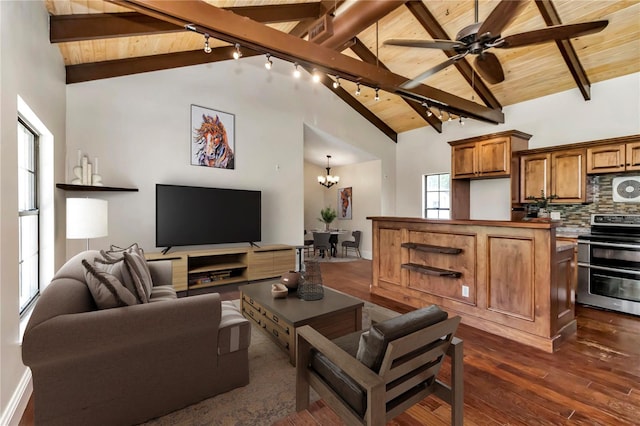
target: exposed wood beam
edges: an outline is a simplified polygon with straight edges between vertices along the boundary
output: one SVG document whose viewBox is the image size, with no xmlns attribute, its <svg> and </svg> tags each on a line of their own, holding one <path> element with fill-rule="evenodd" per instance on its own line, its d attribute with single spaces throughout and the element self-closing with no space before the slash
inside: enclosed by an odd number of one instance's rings
<svg viewBox="0 0 640 426">
<path fill-rule="evenodd" d="M 399 88 L 408 79 L 404 77 L 314 44 L 248 19 L 244 18 L 201 1 L 168 2 L 160 0 L 109 0 L 116 3 L 148 15 L 180 25 L 191 23 L 219 39 L 233 43 L 240 42 L 242 46 L 263 52 L 269 52 L 274 56 L 291 62 L 295 61 L 306 67 L 314 67 L 325 73 L 337 75 L 370 87 L 377 87 L 385 91 L 416 99 L 431 99 L 446 105 L 448 110 L 456 114 L 492 123 L 504 123 L 504 114 L 499 109 L 491 109 L 432 87 L 421 85 L 409 91 Z"/>
<path fill-rule="evenodd" d="M 128 13 L 92 14 L 60 15 L 51 15 L 50 20 L 50 42 L 55 43 L 143 35 L 184 31 L 184 27 L 135 12 Z M 320 3 L 302 3 L 265 6 L 232 7 L 225 9 L 240 15 L 262 23 L 272 23 L 298 21 L 308 19 L 313 20 L 321 16 L 321 10 Z"/>
<path fill-rule="evenodd" d="M 487 86 L 477 75 L 474 76 L 474 70 L 467 60 L 464 58 L 454 63 L 454 65 L 471 86 L 486 105 L 492 108 L 501 109 L 502 107 L 500 103 Z M 423 2 L 407 2 L 406 6 L 427 32 L 435 39 L 443 39 L 447 40 L 451 39 L 444 29 L 427 8 Z M 455 51 L 442 51 L 449 57 L 456 55 Z"/>
<path fill-rule="evenodd" d="M 590 82 L 580 62 L 577 54 L 570 40 L 555 40 L 560 52 L 564 59 L 566 64 L 585 100 L 590 100 Z M 535 2 L 547 26 L 557 25 L 561 25 L 562 22 L 551 0 L 536 0 Z"/>
<path fill-rule="evenodd" d="M 345 0 L 323 0 L 318 3 L 320 8 L 320 12 L 318 18 L 322 17 L 327 14 L 332 13 L 343 4 Z M 316 19 L 306 19 L 299 22 L 289 33 L 290 34 L 300 38 L 304 37 L 308 33 L 309 29 Z"/>
<path fill-rule="evenodd" d="M 379 61 L 373 53 L 356 37 L 355 44 L 350 47 L 352 51 L 365 62 L 372 64 L 388 69 L 383 63 Z M 426 109 L 417 103 L 404 99 L 405 102 L 420 116 L 440 133 L 442 133 L 442 121 L 433 114 L 429 115 Z"/>
<path fill-rule="evenodd" d="M 74 65 L 66 66 L 66 83 L 69 84 L 127 75 L 195 65 L 231 59 L 234 49 L 231 45 L 212 49 L 212 53 L 206 54 L 200 49 L 192 51 L 147 56 Z M 261 54 L 258 52 L 243 48 L 243 58 Z"/>
<path fill-rule="evenodd" d="M 351 94 L 342 87 L 334 88 L 333 85 L 333 80 L 326 75 L 322 74 L 321 77 L 321 81 L 326 87 L 332 91 L 346 103 L 359 113 L 372 124 L 391 139 L 397 143 L 397 133 L 383 121 L 361 103 L 354 98 Z"/>
</svg>

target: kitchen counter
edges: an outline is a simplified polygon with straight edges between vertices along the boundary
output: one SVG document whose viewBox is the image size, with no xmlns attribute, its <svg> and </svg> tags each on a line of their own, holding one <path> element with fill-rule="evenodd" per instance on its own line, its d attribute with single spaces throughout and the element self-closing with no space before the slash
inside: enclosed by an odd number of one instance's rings
<svg viewBox="0 0 640 426">
<path fill-rule="evenodd" d="M 575 268 L 574 255 L 575 241 L 556 241 L 557 222 L 530 222 L 455 220 L 431 220 L 401 217 L 369 217 L 373 230 L 373 270 L 372 293 L 418 308 L 435 303 L 453 315 L 459 315 L 464 323 L 491 333 L 550 352 L 556 350 L 561 342 L 576 331 L 574 303 L 575 299 Z"/>
</svg>

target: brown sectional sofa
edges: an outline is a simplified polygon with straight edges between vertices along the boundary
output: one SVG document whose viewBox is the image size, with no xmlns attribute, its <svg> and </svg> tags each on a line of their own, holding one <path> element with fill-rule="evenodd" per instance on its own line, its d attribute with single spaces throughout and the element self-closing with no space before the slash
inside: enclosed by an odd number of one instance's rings
<svg viewBox="0 0 640 426">
<path fill-rule="evenodd" d="M 32 368 L 36 425 L 121 425 L 136 424 L 249 383 L 248 350 L 250 339 L 250 325 L 229 302 L 221 302 L 218 294 L 210 294 L 137 305 L 98 310 L 85 281 L 81 259 L 92 259 L 101 253 L 89 250 L 73 257 L 58 271 L 50 284 L 42 293 L 32 314 L 23 337 L 22 352 L 24 364 Z M 148 262 L 154 285 L 171 284 L 171 261 Z"/>
</svg>

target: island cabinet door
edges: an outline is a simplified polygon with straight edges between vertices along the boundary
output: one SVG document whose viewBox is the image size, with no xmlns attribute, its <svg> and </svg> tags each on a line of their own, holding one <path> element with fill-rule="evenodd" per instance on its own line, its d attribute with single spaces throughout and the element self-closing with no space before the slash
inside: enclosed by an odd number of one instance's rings
<svg viewBox="0 0 640 426">
<path fill-rule="evenodd" d="M 401 249 L 402 235 L 402 231 L 398 229 L 393 229 L 379 228 L 378 235 L 378 261 L 377 265 L 378 275 L 378 280 L 374 279 L 374 283 L 377 281 L 380 287 L 390 286 L 401 286 L 401 265 L 402 261 L 401 257 L 402 253 Z"/>
</svg>

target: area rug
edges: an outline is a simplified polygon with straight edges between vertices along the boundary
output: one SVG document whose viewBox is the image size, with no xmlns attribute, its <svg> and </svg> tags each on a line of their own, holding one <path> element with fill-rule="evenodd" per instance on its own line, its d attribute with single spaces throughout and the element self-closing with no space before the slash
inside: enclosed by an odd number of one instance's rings
<svg viewBox="0 0 640 426">
<path fill-rule="evenodd" d="M 288 355 L 276 346 L 265 334 L 252 324 L 251 343 L 249 349 L 250 381 L 248 385 L 208 399 L 143 424 L 147 426 L 205 425 L 238 426 L 267 426 L 295 412 L 295 368 L 289 362 Z M 363 328 L 368 328 L 371 318 L 380 315 L 398 315 L 394 312 L 366 301 L 363 310 Z M 311 401 L 315 401 L 318 397 L 312 390 Z"/>
</svg>

